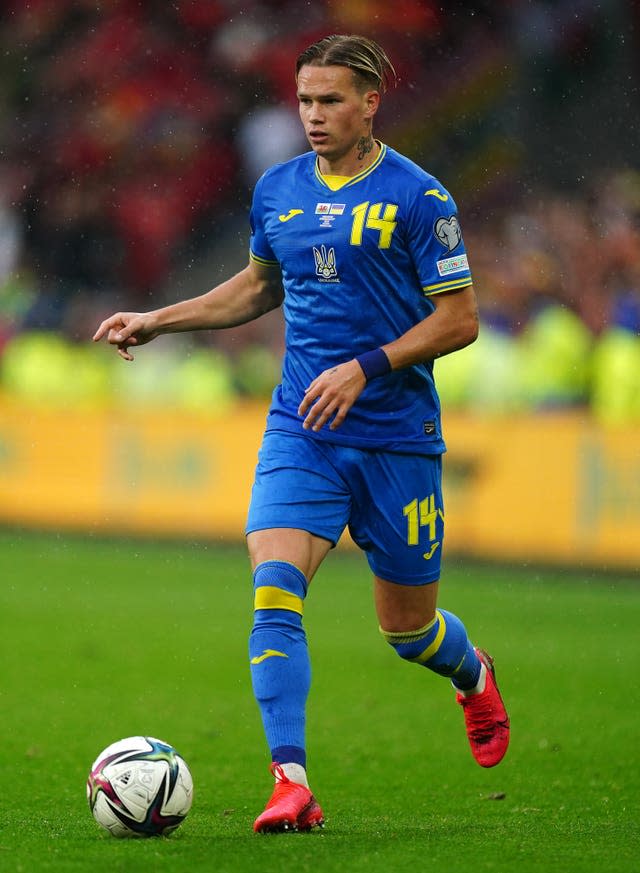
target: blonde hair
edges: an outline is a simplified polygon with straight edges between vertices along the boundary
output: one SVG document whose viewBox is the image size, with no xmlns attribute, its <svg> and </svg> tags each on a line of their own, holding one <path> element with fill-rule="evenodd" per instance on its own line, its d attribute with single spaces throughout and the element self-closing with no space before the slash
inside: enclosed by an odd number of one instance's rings
<svg viewBox="0 0 640 873">
<path fill-rule="evenodd" d="M 321 39 L 307 48 L 298 56 L 296 64 L 296 79 L 301 68 L 306 65 L 319 66 L 345 66 L 351 70 L 358 85 L 363 88 L 374 88 L 382 92 L 386 91 L 390 84 L 395 84 L 397 76 L 394 67 L 383 49 L 375 42 L 367 37 L 356 35 L 338 35 L 334 34 Z"/>
</svg>

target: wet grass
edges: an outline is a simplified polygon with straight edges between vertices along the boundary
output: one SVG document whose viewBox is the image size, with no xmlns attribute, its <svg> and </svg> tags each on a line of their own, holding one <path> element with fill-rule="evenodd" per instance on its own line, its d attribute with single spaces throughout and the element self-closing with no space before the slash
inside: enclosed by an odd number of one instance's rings
<svg viewBox="0 0 640 873">
<path fill-rule="evenodd" d="M 402 664 L 377 633 L 365 561 L 351 554 L 333 553 L 312 583 L 305 613 L 314 670 L 308 733 L 310 779 L 328 819 L 324 831 L 257 838 L 250 826 L 269 795 L 268 756 L 251 692 L 245 653 L 252 597 L 247 558 L 241 548 L 109 541 L 5 531 L 0 534 L 0 709 L 2 713 L 0 871 L 281 871 L 503 871 L 637 871 L 640 782 L 637 717 L 640 584 L 630 578 L 547 569 L 477 566 L 448 561 L 441 594 L 441 605 L 460 614 L 474 639 L 495 655 L 497 674 L 513 720 L 512 746 L 502 765 L 486 772 L 473 763 L 449 684 L 419 667 Z M 174 744 L 190 764 L 196 788 L 193 810 L 180 830 L 167 839 L 118 841 L 96 827 L 86 804 L 84 783 L 92 759 L 111 741 L 137 733 L 156 735 Z"/>
</svg>

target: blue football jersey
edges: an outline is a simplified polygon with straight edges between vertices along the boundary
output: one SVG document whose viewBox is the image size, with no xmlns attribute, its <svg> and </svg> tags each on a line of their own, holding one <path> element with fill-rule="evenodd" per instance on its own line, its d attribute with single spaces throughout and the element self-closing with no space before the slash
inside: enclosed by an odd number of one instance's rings
<svg viewBox="0 0 640 873">
<path fill-rule="evenodd" d="M 440 408 L 431 361 L 387 374 L 368 383 L 338 430 L 304 431 L 297 410 L 309 383 L 324 370 L 396 339 L 433 312 L 432 295 L 466 287 L 472 282 L 454 200 L 433 176 L 383 143 L 375 163 L 334 192 L 320 173 L 316 156 L 312 151 L 269 169 L 257 182 L 252 203 L 250 255 L 255 261 L 281 267 L 284 288 L 285 350 L 281 383 L 274 391 L 266 428 L 309 434 L 338 444 L 391 451 L 437 454 L 446 450 L 441 431 Z"/>
</svg>

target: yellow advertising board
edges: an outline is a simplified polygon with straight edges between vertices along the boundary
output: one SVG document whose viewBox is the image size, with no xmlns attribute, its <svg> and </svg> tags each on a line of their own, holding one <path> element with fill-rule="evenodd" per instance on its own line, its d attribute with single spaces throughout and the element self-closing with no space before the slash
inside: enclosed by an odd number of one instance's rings
<svg viewBox="0 0 640 873">
<path fill-rule="evenodd" d="M 198 537 L 241 537 L 266 409 L 240 408 L 223 417 L 152 411 L 99 412 L 59 411 L 4 404 L 0 406 L 0 520 L 14 524 L 130 533 L 163 534 Z"/>
<path fill-rule="evenodd" d="M 265 406 L 239 405 L 221 416 L 145 410 L 80 411 L 39 408 L 0 399 L 0 522 L 12 525 L 133 534 L 166 535 L 206 539 L 241 538 L 266 410 Z M 483 558 L 546 563 L 555 562 L 637 570 L 640 565 L 640 434 L 637 428 L 605 430 L 577 413 L 498 419 L 451 415 L 443 422 L 449 450 L 445 458 L 446 550 Z"/>
<path fill-rule="evenodd" d="M 533 417 L 494 419 L 452 416 L 444 424 L 449 450 L 445 458 L 445 506 L 447 547 L 481 557 L 544 563 L 560 561 L 578 565 L 640 569 L 640 429 L 605 429 L 580 414 L 544 414 Z"/>
</svg>

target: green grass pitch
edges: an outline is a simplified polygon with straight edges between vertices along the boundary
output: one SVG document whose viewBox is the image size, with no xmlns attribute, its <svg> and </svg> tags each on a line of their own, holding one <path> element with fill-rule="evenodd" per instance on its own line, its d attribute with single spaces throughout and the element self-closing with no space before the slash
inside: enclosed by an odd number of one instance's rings
<svg viewBox="0 0 640 873">
<path fill-rule="evenodd" d="M 305 615 L 315 675 L 309 707 L 309 774 L 328 821 L 325 830 L 313 833 L 255 837 L 250 827 L 271 791 L 267 754 L 250 685 L 245 642 L 251 624 L 251 589 L 247 558 L 240 547 L 124 542 L 3 531 L 0 535 L 0 786 L 0 871 L 201 871 L 273 873 L 380 871 L 480 871 L 608 871 L 639 871 L 640 725 L 638 706 L 640 583 L 629 576 L 469 565 L 446 560 L 440 604 L 460 614 L 474 640 L 495 654 L 498 677 L 512 718 L 512 744 L 506 759 L 494 770 L 482 770 L 470 758 L 460 712 L 447 682 L 416 666 L 402 663 L 379 635 L 373 611 L 368 568 L 362 557 L 341 552 L 330 555 L 311 586 Z M 102 748 L 121 737 L 142 733 L 173 742 L 190 765 L 196 788 L 193 810 L 181 829 L 169 838 L 121 842 L 99 829 L 88 811 L 84 788 L 89 765 Z"/>
</svg>

